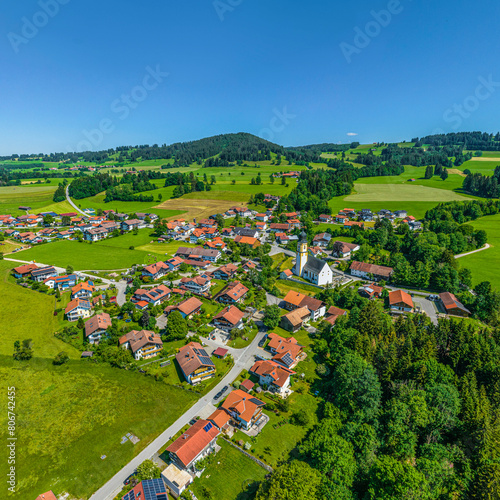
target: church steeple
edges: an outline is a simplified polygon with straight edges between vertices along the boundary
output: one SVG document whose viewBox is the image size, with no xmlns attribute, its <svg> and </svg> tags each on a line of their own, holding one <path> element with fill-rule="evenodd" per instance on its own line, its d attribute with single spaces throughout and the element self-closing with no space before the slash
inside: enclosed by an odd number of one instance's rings
<svg viewBox="0 0 500 500">
<path fill-rule="evenodd" d="M 302 276 L 302 273 L 308 259 L 308 248 L 307 235 L 305 231 L 301 231 L 299 242 L 297 247 L 296 262 L 294 270 L 294 274 L 298 276 Z"/>
</svg>

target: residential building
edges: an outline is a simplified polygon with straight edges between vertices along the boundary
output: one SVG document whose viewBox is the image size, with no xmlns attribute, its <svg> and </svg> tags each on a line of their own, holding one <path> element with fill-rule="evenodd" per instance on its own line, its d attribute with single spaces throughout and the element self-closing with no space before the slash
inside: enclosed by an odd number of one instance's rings
<svg viewBox="0 0 500 500">
<path fill-rule="evenodd" d="M 402 290 L 397 290 L 389 292 L 389 305 L 392 310 L 408 312 L 413 312 L 414 306 L 411 296 L 406 292 Z"/>
<path fill-rule="evenodd" d="M 328 223 L 332 222 L 332 216 L 327 214 L 321 214 L 318 219 L 319 219 L 320 222 L 324 223 Z"/>
<path fill-rule="evenodd" d="M 351 254 L 359 250 L 360 246 L 354 243 L 348 243 L 340 241 L 335 241 L 333 245 L 332 256 L 340 258 L 350 258 Z"/>
<path fill-rule="evenodd" d="M 210 278 L 206 277 L 197 276 L 193 278 L 183 277 L 180 282 L 180 287 L 188 290 L 198 295 L 207 295 L 210 289 L 212 283 Z"/>
<path fill-rule="evenodd" d="M 72 299 L 76 299 L 75 298 L 88 300 L 92 298 L 92 295 L 95 289 L 92 282 L 82 282 L 72 287 L 71 291 L 71 295 Z"/>
<path fill-rule="evenodd" d="M 65 313 L 68 321 L 76 321 L 80 318 L 85 318 L 90 316 L 91 312 L 91 303 L 87 300 L 75 298 L 69 302 L 65 309 Z"/>
<path fill-rule="evenodd" d="M 303 327 L 306 322 L 310 320 L 310 316 L 311 314 L 307 307 L 301 307 L 290 312 L 282 316 L 280 320 L 280 327 L 292 333 L 296 333 L 298 331 Z"/>
<path fill-rule="evenodd" d="M 239 389 L 231 392 L 222 404 L 221 407 L 228 412 L 234 422 L 238 426 L 248 430 L 259 420 L 262 414 L 262 409 L 265 405 L 265 403 L 241 390 Z"/>
<path fill-rule="evenodd" d="M 229 427 L 230 415 L 223 409 L 216 409 L 207 419 L 212 422 L 220 431 L 227 430 Z"/>
<path fill-rule="evenodd" d="M 244 312 L 240 311 L 236 306 L 230 305 L 225 308 L 219 313 L 214 317 L 213 322 L 214 326 L 227 332 L 229 332 L 234 329 L 242 329 L 244 325 L 243 322 Z"/>
<path fill-rule="evenodd" d="M 315 235 L 312 242 L 313 246 L 318 246 L 322 248 L 326 248 L 330 242 L 331 240 L 331 234 L 327 233 L 320 233 Z"/>
<path fill-rule="evenodd" d="M 353 261 L 350 267 L 351 275 L 361 277 L 367 279 L 373 279 L 377 281 L 382 280 L 389 280 L 393 272 L 392 268 L 388 267 L 365 263 L 363 262 Z"/>
<path fill-rule="evenodd" d="M 363 286 L 358 289 L 358 292 L 361 296 L 369 299 L 380 298 L 384 288 L 376 285 L 374 284 L 369 284 Z"/>
<path fill-rule="evenodd" d="M 54 267 L 50 266 L 34 269 L 31 272 L 31 277 L 34 281 L 41 282 L 50 277 L 57 277 L 58 273 Z"/>
<path fill-rule="evenodd" d="M 31 272 L 38 269 L 37 265 L 33 263 L 34 264 L 27 264 L 14 268 L 13 271 L 14 276 L 19 279 L 24 278 L 30 277 L 31 276 Z"/>
<path fill-rule="evenodd" d="M 130 220 L 126 220 L 121 223 L 121 229 L 124 231 L 128 231 L 142 227 L 145 227 L 145 223 L 142 221 L 138 219 L 128 219 Z"/>
<path fill-rule="evenodd" d="M 241 236 L 237 236 L 234 238 L 234 242 L 239 244 L 242 245 L 246 245 L 254 249 L 260 246 L 261 244 L 259 239 L 254 237 Z"/>
<path fill-rule="evenodd" d="M 295 372 L 283 366 L 275 361 L 269 360 L 260 360 L 255 363 L 249 371 L 252 374 L 259 377 L 259 385 L 265 387 L 270 391 L 278 394 L 283 397 L 286 396 L 290 386 L 290 377 L 295 374 Z"/>
<path fill-rule="evenodd" d="M 291 311 L 299 308 L 306 307 L 309 311 L 311 317 L 309 318 L 313 321 L 316 321 L 320 318 L 324 316 L 326 312 L 326 307 L 325 303 L 319 300 L 314 298 L 292 290 L 290 290 L 284 298 L 285 308 Z"/>
<path fill-rule="evenodd" d="M 160 262 L 162 261 L 144 267 L 142 274 L 143 277 L 148 277 L 152 280 L 155 281 L 161 278 L 170 272 L 170 266 L 164 262 Z"/>
<path fill-rule="evenodd" d="M 164 311 L 166 315 L 175 310 L 179 312 L 184 319 L 189 319 L 194 315 L 200 313 L 203 304 L 200 300 L 195 297 L 191 297 L 174 306 L 168 306 Z"/>
<path fill-rule="evenodd" d="M 153 331 L 143 330 L 139 331 L 134 330 L 124 335 L 118 340 L 121 347 L 131 350 L 133 355 L 136 360 L 152 358 L 158 355 L 163 348 L 163 343 L 159 335 L 155 334 Z"/>
<path fill-rule="evenodd" d="M 465 317 L 468 317 L 471 313 L 455 296 L 455 295 L 449 292 L 445 292 L 440 294 L 439 295 L 440 301 L 446 313 L 450 315 Z"/>
<path fill-rule="evenodd" d="M 35 500 L 57 500 L 57 498 L 53 492 L 51 491 L 53 490 L 49 490 L 49 491 L 38 496 Z"/>
<path fill-rule="evenodd" d="M 326 313 L 325 320 L 326 321 L 332 325 L 334 325 L 337 319 L 341 316 L 347 315 L 347 311 L 336 307 L 335 306 L 331 306 L 327 311 Z"/>
<path fill-rule="evenodd" d="M 287 223 L 271 223 L 270 226 L 270 231 L 273 232 L 286 232 L 290 231 L 291 227 L 291 225 Z"/>
<path fill-rule="evenodd" d="M 215 365 L 208 354 L 198 342 L 191 342 L 188 344 L 180 348 L 176 356 L 176 359 L 183 374 L 188 383 L 194 385 L 215 375 L 216 371 Z"/>
<path fill-rule="evenodd" d="M 168 500 L 168 494 L 164 483 L 161 478 L 142 480 L 140 483 L 135 486 L 122 497 L 122 500 Z"/>
<path fill-rule="evenodd" d="M 253 238 L 257 238 L 259 234 L 259 232 L 257 229 L 249 227 L 236 227 L 232 229 L 235 236 L 243 236 Z"/>
<path fill-rule="evenodd" d="M 309 255 L 308 251 L 307 234 L 303 231 L 300 236 L 300 240 L 297 247 L 296 263 L 293 271 L 295 275 L 310 281 L 315 284 L 322 286 L 333 283 L 333 272 L 327 263 L 313 256 Z"/>
<path fill-rule="evenodd" d="M 171 291 L 169 288 L 164 285 L 160 285 L 151 289 L 139 289 L 135 291 L 132 301 L 137 303 L 144 301 L 148 304 L 152 304 L 153 306 L 157 306 L 170 297 Z"/>
<path fill-rule="evenodd" d="M 273 359 L 281 363 L 288 368 L 293 368 L 298 361 L 299 356 L 303 350 L 303 346 L 299 344 L 294 337 L 286 338 L 286 339 L 274 333 L 270 333 L 268 336 L 269 342 L 268 347 L 273 355 Z"/>
<path fill-rule="evenodd" d="M 101 313 L 91 318 L 85 322 L 85 336 L 88 342 L 92 344 L 98 344 L 103 336 L 105 336 L 108 328 L 112 325 L 112 321 L 110 315 L 106 313 Z"/>
<path fill-rule="evenodd" d="M 196 462 L 211 453 L 215 451 L 217 437 L 220 433 L 219 429 L 211 422 L 207 420 L 200 419 L 170 445 L 166 450 L 169 454 L 170 458 L 175 465 L 182 470 L 194 469 Z"/>
<path fill-rule="evenodd" d="M 213 272 L 213 275 L 215 279 L 223 280 L 227 281 L 233 278 L 233 277 L 236 273 L 238 270 L 238 266 L 235 265 L 231 263 L 221 267 Z"/>
<path fill-rule="evenodd" d="M 178 468 L 176 464 L 171 462 L 165 470 L 163 470 L 161 474 L 163 481 L 171 494 L 176 498 L 180 496 L 186 488 L 188 488 L 193 481 L 193 477 L 185 470 Z"/>
<path fill-rule="evenodd" d="M 226 304 L 233 304 L 240 303 L 245 297 L 249 290 L 245 285 L 238 281 L 234 281 L 236 282 L 231 282 L 216 296 L 216 300 L 221 303 Z"/>
<path fill-rule="evenodd" d="M 180 257 L 174 257 L 165 262 L 169 269 L 169 272 L 173 272 L 178 271 L 183 261 Z"/>
<path fill-rule="evenodd" d="M 188 247 L 179 247 L 175 255 L 185 259 L 215 262 L 222 256 L 220 250 L 214 249 L 205 249 L 201 247 L 190 248 Z"/>
</svg>

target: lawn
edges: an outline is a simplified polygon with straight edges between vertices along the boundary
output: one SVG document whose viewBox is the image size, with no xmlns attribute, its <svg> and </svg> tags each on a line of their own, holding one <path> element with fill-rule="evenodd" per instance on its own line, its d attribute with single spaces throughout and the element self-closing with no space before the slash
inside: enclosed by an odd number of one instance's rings
<svg viewBox="0 0 500 500">
<path fill-rule="evenodd" d="M 291 281 L 282 280 L 278 280 L 276 283 L 277 288 L 284 294 L 288 293 L 291 290 L 297 291 L 302 293 L 306 295 L 313 296 L 317 294 L 321 289 L 312 286 Z"/>
<path fill-rule="evenodd" d="M 149 255 L 146 252 L 138 250 L 131 250 L 111 245 L 106 245 L 98 243 L 90 244 L 64 240 L 66 241 L 58 241 L 34 247 L 30 249 L 21 251 L 15 254 L 17 259 L 29 261 L 35 260 L 37 262 L 66 268 L 68 265 L 72 265 L 75 270 L 102 270 L 123 269 L 131 267 L 134 264 L 143 264 Z"/>
<path fill-rule="evenodd" d="M 488 216 L 468 223 L 477 229 L 482 229 L 486 231 L 488 235 L 488 242 L 492 247 L 474 254 L 458 259 L 461 267 L 468 267 L 472 272 L 474 286 L 483 281 L 490 281 L 494 287 L 500 290 L 500 214 Z"/>
<path fill-rule="evenodd" d="M 196 479 L 191 487 L 192 490 L 200 500 L 204 500 L 205 489 L 211 493 L 213 499 L 222 500 L 251 500 L 254 496 L 259 482 L 263 480 L 267 471 L 226 442 L 223 438 L 219 438 L 218 443 L 222 448 L 213 458 L 210 464 L 205 470 L 201 478 Z"/>
<path fill-rule="evenodd" d="M 10 298 L 3 304 L 1 320 L 3 335 L 0 335 L 0 378 L 6 386 L 16 386 L 17 454 L 18 492 L 11 498 L 30 499 L 51 488 L 58 495 L 67 491 L 74 497 L 86 499 L 197 400 L 194 394 L 154 380 L 139 373 L 116 369 L 87 360 L 80 360 L 78 351 L 52 336 L 58 325 L 58 318 L 53 316 L 54 298 L 17 286 L 8 275 L 14 264 L 3 260 L 0 264 L 0 293 Z M 33 339 L 34 358 L 27 362 L 16 362 L 12 358 L 14 340 Z M 71 358 L 67 364 L 57 367 L 52 364 L 53 357 L 64 349 Z M 130 443 L 120 444 L 121 437 L 130 431 L 142 440 L 135 446 Z"/>
<path fill-rule="evenodd" d="M 251 443 L 252 447 L 250 451 L 253 455 L 274 467 L 280 462 L 285 461 L 294 456 L 297 445 L 306 435 L 309 429 L 318 422 L 316 414 L 319 402 L 315 397 L 307 393 L 300 394 L 295 391 L 289 398 L 290 404 L 290 408 L 288 412 L 277 415 L 274 412 L 264 409 L 264 413 L 270 417 L 269 421 L 265 426 L 260 434 L 253 440 L 241 431 L 237 431 L 235 435 L 236 439 Z M 308 426 L 298 426 L 287 422 L 279 427 L 273 427 L 284 420 L 288 420 L 294 412 L 305 412 L 310 416 Z M 265 403 L 272 401 L 265 396 L 258 395 Z"/>
</svg>

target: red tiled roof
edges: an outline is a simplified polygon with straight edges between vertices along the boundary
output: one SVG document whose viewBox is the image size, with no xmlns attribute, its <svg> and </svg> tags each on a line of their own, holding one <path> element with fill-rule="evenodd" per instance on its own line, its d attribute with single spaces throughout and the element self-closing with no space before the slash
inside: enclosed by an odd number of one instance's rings
<svg viewBox="0 0 500 500">
<path fill-rule="evenodd" d="M 193 460 L 209 445 L 211 441 L 219 435 L 219 430 L 207 420 L 200 419 L 194 424 L 184 433 L 169 446 L 166 450 L 170 453 L 174 453 L 186 468 L 188 467 Z"/>
<path fill-rule="evenodd" d="M 406 305 L 411 308 L 413 308 L 413 302 L 410 295 L 402 290 L 394 290 L 396 291 L 391 291 L 389 294 L 389 301 L 390 305 L 392 305 L 402 303 Z"/>
</svg>

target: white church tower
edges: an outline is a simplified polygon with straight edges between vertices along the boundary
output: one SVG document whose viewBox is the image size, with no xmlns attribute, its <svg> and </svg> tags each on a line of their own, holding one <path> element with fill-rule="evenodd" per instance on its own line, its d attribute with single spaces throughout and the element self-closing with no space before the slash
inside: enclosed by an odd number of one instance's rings
<svg viewBox="0 0 500 500">
<path fill-rule="evenodd" d="M 303 230 L 300 235 L 300 239 L 297 247 L 296 262 L 294 270 L 294 274 L 301 277 L 305 266 L 306 266 L 308 259 L 308 250 L 307 235 Z"/>
</svg>

